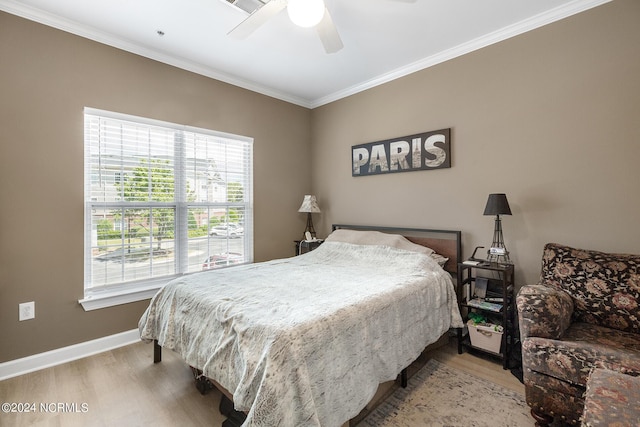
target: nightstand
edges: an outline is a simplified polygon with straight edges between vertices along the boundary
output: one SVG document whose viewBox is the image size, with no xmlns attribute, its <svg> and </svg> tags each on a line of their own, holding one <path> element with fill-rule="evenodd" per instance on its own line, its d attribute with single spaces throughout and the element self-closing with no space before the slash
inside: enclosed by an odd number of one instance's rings
<svg viewBox="0 0 640 427">
<path fill-rule="evenodd" d="M 458 263 L 457 296 L 463 320 L 469 319 L 472 313 L 484 316 L 490 325 L 498 325 L 502 326 L 502 332 L 492 331 L 486 326 L 475 326 L 467 325 L 468 334 L 463 334 L 464 328 L 458 329 L 458 354 L 462 353 L 464 348 L 480 351 L 498 358 L 502 360 L 504 369 L 508 369 L 514 338 L 515 319 L 514 314 L 514 265 L 491 263 L 487 265 L 471 265 Z M 465 285 L 475 288 L 484 288 L 487 292 L 479 298 L 471 292 L 467 294 Z M 472 342 L 472 333 L 477 340 L 476 345 Z M 495 348 L 490 347 L 495 344 Z"/>
<path fill-rule="evenodd" d="M 295 255 L 297 256 L 313 250 L 320 246 L 323 242 L 323 240 L 308 241 L 304 240 L 295 240 Z"/>
</svg>

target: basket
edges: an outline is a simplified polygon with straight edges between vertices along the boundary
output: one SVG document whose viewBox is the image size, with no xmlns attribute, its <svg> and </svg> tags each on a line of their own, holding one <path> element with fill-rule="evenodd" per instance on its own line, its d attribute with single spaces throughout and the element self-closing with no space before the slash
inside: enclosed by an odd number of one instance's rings
<svg viewBox="0 0 640 427">
<path fill-rule="evenodd" d="M 472 346 L 498 354 L 500 353 L 503 332 L 498 331 L 495 329 L 499 326 L 497 325 L 489 323 L 476 325 L 471 319 L 467 323 L 471 344 Z"/>
</svg>

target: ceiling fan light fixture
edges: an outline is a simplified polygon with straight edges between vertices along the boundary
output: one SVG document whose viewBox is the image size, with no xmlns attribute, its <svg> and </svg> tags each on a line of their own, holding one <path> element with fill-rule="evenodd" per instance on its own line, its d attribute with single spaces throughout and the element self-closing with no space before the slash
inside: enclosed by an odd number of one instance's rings
<svg viewBox="0 0 640 427">
<path fill-rule="evenodd" d="M 304 28 L 313 27 L 321 21 L 325 12 L 325 5 L 323 0 L 288 0 L 287 11 L 292 22 L 297 25 Z"/>
</svg>

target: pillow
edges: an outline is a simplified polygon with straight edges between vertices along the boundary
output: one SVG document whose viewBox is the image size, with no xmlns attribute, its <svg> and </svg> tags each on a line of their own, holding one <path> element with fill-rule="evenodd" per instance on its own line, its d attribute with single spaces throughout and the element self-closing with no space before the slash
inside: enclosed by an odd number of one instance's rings
<svg viewBox="0 0 640 427">
<path fill-rule="evenodd" d="M 430 248 L 413 243 L 404 237 L 396 234 L 390 234 L 377 231 L 363 231 L 343 229 L 336 229 L 324 241 L 331 241 L 355 244 L 364 245 L 377 245 L 388 246 L 396 248 L 425 254 L 426 255 L 431 255 L 435 252 Z"/>
<path fill-rule="evenodd" d="M 438 263 L 440 267 L 444 268 L 446 264 L 449 260 L 450 259 L 434 252 L 430 256 Z"/>
</svg>

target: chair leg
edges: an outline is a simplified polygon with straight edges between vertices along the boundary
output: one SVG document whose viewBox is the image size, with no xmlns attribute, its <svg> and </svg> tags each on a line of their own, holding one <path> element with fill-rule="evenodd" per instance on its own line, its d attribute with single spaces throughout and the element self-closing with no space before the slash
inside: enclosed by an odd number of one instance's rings
<svg viewBox="0 0 640 427">
<path fill-rule="evenodd" d="M 542 413 L 538 412 L 534 409 L 531 409 L 531 414 L 533 418 L 534 418 L 536 422 L 535 426 L 538 427 L 542 427 L 550 425 L 553 421 L 554 417 L 547 414 Z"/>
</svg>

